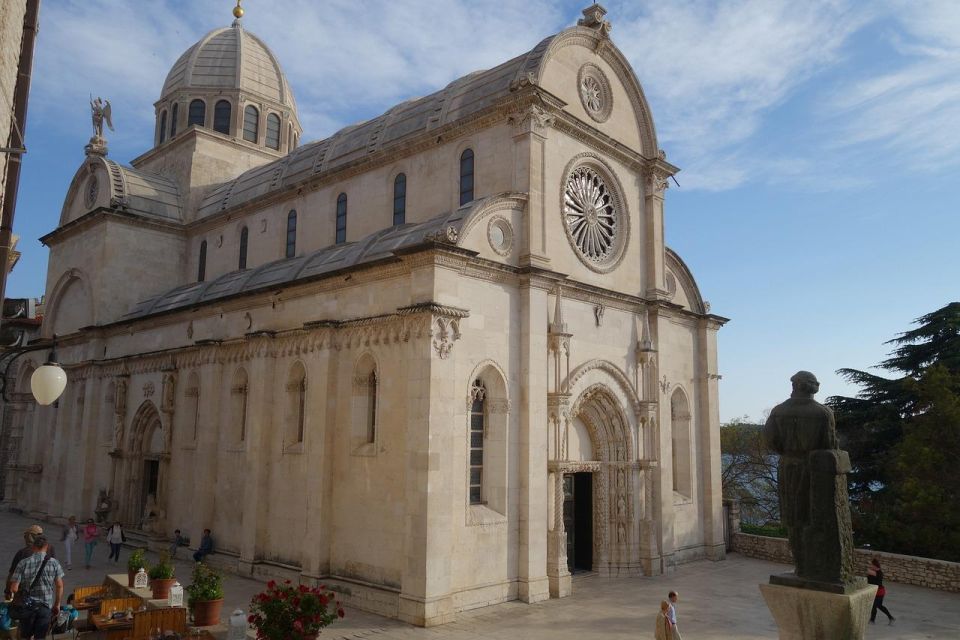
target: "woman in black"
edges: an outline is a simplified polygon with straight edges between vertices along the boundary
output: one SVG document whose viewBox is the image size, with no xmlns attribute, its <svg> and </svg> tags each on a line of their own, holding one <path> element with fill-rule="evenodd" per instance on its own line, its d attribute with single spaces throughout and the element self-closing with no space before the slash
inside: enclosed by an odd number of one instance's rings
<svg viewBox="0 0 960 640">
<path fill-rule="evenodd" d="M 874 624 L 878 609 L 882 611 L 888 618 L 889 624 L 893 625 L 896 619 L 891 614 L 887 608 L 883 604 L 886 589 L 883 585 L 883 572 L 878 558 L 874 557 L 870 562 L 867 573 L 867 579 L 869 584 L 876 584 L 878 588 L 873 605 L 871 613 L 870 622 Z"/>
</svg>

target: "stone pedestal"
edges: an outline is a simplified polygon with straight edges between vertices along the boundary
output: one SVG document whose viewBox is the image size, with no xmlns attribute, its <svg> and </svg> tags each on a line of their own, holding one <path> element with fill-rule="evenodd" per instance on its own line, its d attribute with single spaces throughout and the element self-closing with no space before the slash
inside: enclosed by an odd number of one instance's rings
<svg viewBox="0 0 960 640">
<path fill-rule="evenodd" d="M 780 640 L 862 640 L 877 587 L 871 584 L 847 593 L 833 593 L 772 584 L 759 584 L 760 590 L 778 627 Z"/>
</svg>

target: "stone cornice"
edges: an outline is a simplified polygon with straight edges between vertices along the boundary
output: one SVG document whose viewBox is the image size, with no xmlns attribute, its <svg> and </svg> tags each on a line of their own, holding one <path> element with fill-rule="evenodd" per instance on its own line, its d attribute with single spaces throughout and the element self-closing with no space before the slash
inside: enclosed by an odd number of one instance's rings
<svg viewBox="0 0 960 640">
<path fill-rule="evenodd" d="M 84 231 L 105 219 L 140 228 L 148 228 L 161 231 L 175 235 L 185 235 L 184 227 L 177 223 L 167 223 L 157 219 L 107 207 L 99 207 L 39 238 L 45 246 L 51 247 Z"/>
<path fill-rule="evenodd" d="M 170 372 L 210 364 L 233 364 L 264 357 L 283 357 L 299 355 L 325 349 L 348 349 L 374 345 L 389 345 L 429 339 L 440 359 L 447 357 L 455 341 L 460 338 L 459 321 L 469 316 L 469 310 L 429 301 L 398 308 L 395 313 L 341 320 L 317 320 L 306 322 L 301 328 L 280 332 L 258 332 L 225 340 L 206 340 L 190 345 L 147 354 L 134 354 L 103 360 L 85 361 L 64 366 L 75 380 Z"/>
</svg>

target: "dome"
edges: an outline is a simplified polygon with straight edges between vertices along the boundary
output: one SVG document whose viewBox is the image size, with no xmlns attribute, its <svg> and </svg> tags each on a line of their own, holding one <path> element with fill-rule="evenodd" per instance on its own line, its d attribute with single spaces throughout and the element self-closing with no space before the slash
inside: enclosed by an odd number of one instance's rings
<svg viewBox="0 0 960 640">
<path fill-rule="evenodd" d="M 275 56 L 261 39 L 235 23 L 234 26 L 216 29 L 210 32 L 181 55 L 168 74 L 162 88 L 161 99 L 181 90 L 212 89 L 240 90 L 296 110 L 296 106 L 291 88 Z"/>
</svg>

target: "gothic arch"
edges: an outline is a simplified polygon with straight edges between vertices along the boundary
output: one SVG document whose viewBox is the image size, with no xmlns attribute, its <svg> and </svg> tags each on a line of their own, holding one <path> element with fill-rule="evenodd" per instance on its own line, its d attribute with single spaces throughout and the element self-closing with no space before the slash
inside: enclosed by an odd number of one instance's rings
<svg viewBox="0 0 960 640">
<path fill-rule="evenodd" d="M 145 400 L 134 414 L 129 432 L 127 449 L 130 454 L 142 456 L 146 454 L 160 455 L 165 452 L 161 446 L 157 451 L 158 442 L 153 439 L 158 430 L 163 434 L 163 424 L 157 406 L 150 400 Z"/>
<path fill-rule="evenodd" d="M 614 364 L 606 360 L 600 359 L 594 359 L 583 363 L 570 372 L 564 388 L 569 389 L 571 394 L 578 395 L 577 386 L 586 375 L 590 374 L 588 381 L 605 382 L 615 396 L 622 400 L 624 405 L 629 405 L 635 415 L 639 414 L 641 406 L 639 398 L 631 382 L 624 372 Z"/>
</svg>

